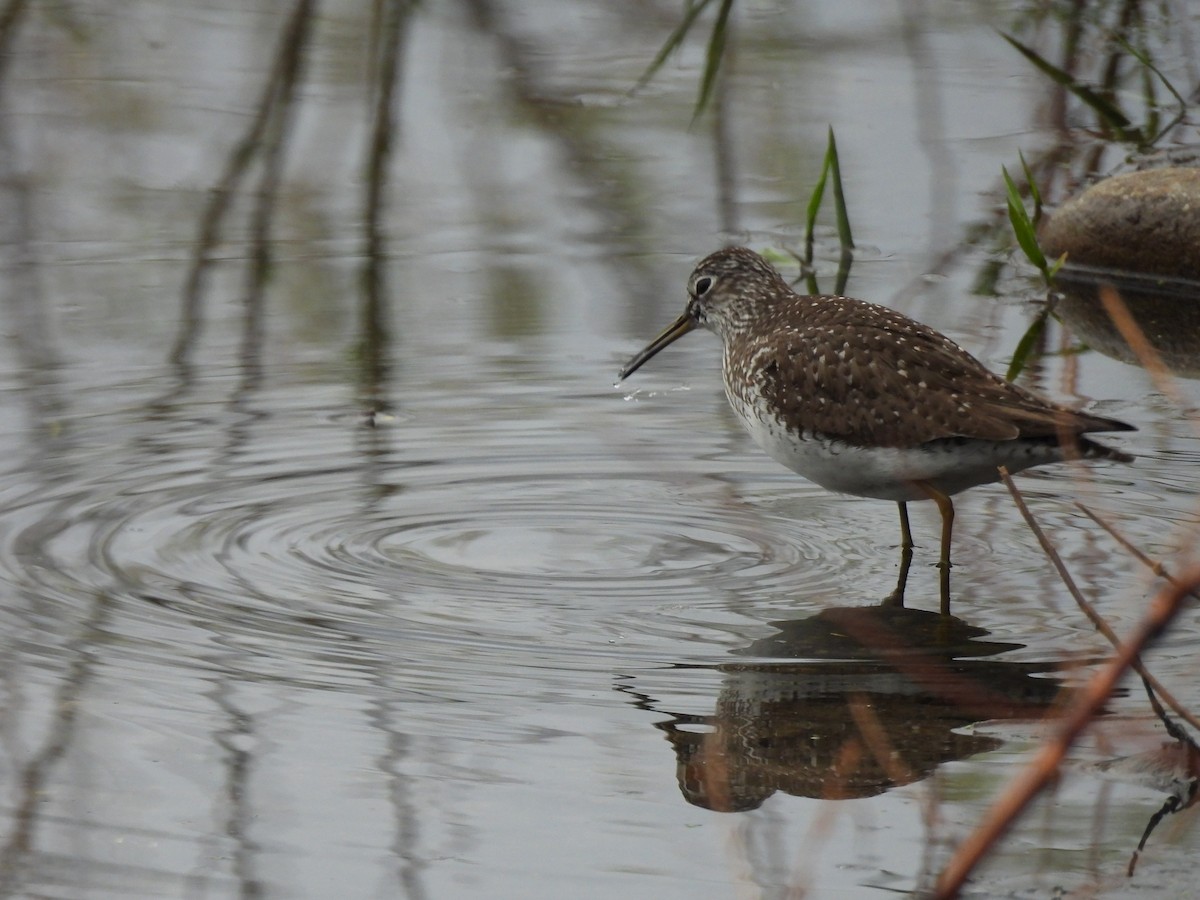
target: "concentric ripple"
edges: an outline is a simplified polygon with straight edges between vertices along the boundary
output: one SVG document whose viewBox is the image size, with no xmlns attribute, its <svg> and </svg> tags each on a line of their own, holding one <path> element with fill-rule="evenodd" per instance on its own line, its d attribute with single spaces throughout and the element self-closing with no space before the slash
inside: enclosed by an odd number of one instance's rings
<svg viewBox="0 0 1200 900">
<path fill-rule="evenodd" d="M 189 652 L 201 662 L 213 647 L 253 647 L 258 656 L 299 660 L 316 681 L 350 677 L 362 665 L 402 653 L 444 660 L 446 667 L 491 663 L 496 667 L 553 657 L 562 665 L 616 651 L 624 659 L 716 659 L 780 610 L 878 599 L 894 578 L 893 511 L 872 505 L 887 533 L 850 533 L 862 516 L 828 515 L 830 504 L 845 504 L 762 458 L 700 397 L 664 418 L 661 401 L 629 402 L 585 379 L 469 380 L 464 376 L 408 393 L 402 410 L 367 421 L 334 387 L 285 383 L 234 404 L 218 397 L 224 380 L 206 383 L 207 397 L 165 406 L 127 401 L 120 410 L 81 417 L 68 442 L 47 447 L 0 478 L 4 506 L 0 554 L 19 591 L 35 609 L 81 609 L 98 594 L 112 598 L 137 625 L 122 632 L 152 658 Z M 970 552 L 979 540 L 968 508 L 957 546 Z"/>
<path fill-rule="evenodd" d="M 723 653 L 729 622 L 753 607 L 752 599 L 835 586 L 843 549 L 824 531 L 774 521 L 727 481 L 726 432 L 693 441 L 684 458 L 665 458 L 641 411 L 604 392 L 567 403 L 549 389 L 523 391 L 519 415 L 499 387 L 464 410 L 461 393 L 429 391 L 394 416 L 377 416 L 374 428 L 344 411 L 338 396 L 312 388 L 272 398 L 269 410 L 194 405 L 172 416 L 131 411 L 98 419 L 63 455 L 45 460 L 42 482 L 22 493 L 10 478 L 6 536 L 0 549 L 27 592 L 73 607 L 100 591 L 120 599 L 143 622 L 138 632 L 155 653 L 176 653 L 191 640 L 178 629 L 207 628 L 212 640 L 266 642 L 272 653 L 344 652 L 347 666 L 365 649 L 382 654 L 398 640 L 446 642 L 461 649 L 585 657 L 620 641 L 622 656 L 684 652 L 681 636 L 709 655 Z M 805 483 L 793 478 L 786 490 L 803 492 Z"/>
</svg>

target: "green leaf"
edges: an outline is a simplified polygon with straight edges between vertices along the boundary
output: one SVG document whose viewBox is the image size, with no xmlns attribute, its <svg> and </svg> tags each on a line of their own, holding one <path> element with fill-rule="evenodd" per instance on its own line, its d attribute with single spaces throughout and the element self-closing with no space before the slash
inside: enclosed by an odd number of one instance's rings
<svg viewBox="0 0 1200 900">
<path fill-rule="evenodd" d="M 693 116 L 693 120 L 699 116 L 707 106 L 717 78 L 724 52 L 728 27 L 728 19 L 735 0 L 722 0 L 722 4 L 713 27 L 706 54 L 706 63 L 699 95 Z M 710 0 L 703 0 L 704 4 Z"/>
<path fill-rule="evenodd" d="M 981 265 L 970 288 L 971 293 L 978 296 L 996 297 L 999 292 L 997 286 L 1004 267 L 1004 262 L 1000 257 L 986 259 Z"/>
<path fill-rule="evenodd" d="M 806 216 L 805 245 L 804 264 L 812 265 L 815 227 L 816 220 L 824 193 L 829 169 L 827 153 L 820 175 L 810 195 Z"/>
<path fill-rule="evenodd" d="M 834 294 L 839 295 L 844 295 L 849 276 L 850 269 L 853 262 L 853 256 L 851 248 L 843 247 L 839 260 L 839 264 L 835 280 Z"/>
<path fill-rule="evenodd" d="M 1006 168 L 1001 167 L 1006 187 L 1009 219 L 1018 243 L 1030 262 L 1042 272 L 1044 277 L 1049 278 L 1047 262 L 1036 238 L 1036 233 L 1017 188 Z"/>
<path fill-rule="evenodd" d="M 1018 343 L 1005 376 L 1007 380 L 1011 381 L 1015 379 L 1025 367 L 1032 351 L 1045 326 L 1049 313 L 1049 308 L 1047 305 L 1030 325 Z"/>
<path fill-rule="evenodd" d="M 800 262 L 799 257 L 793 252 L 786 250 L 780 250 L 773 247 L 767 247 L 758 251 L 761 256 L 777 268 L 781 268 L 785 266 L 790 266 Z"/>
<path fill-rule="evenodd" d="M 806 211 L 804 264 L 810 287 L 810 293 L 816 293 L 815 275 L 812 271 L 812 266 L 816 220 L 824 195 L 827 182 L 832 178 L 836 221 L 841 247 L 841 252 L 835 293 L 843 292 L 853 258 L 854 246 L 841 176 L 839 159 L 834 131 L 830 125 L 828 132 L 828 143 L 819 177 L 811 193 Z"/>
<path fill-rule="evenodd" d="M 1043 205 L 1042 198 L 1033 173 L 1021 151 L 1018 151 L 1019 157 L 1032 200 L 1034 204 L 1034 213 L 1032 219 L 1032 225 L 1035 232 L 1038 224 L 1041 218 Z"/>
<path fill-rule="evenodd" d="M 1119 140 L 1140 142 L 1142 137 L 1140 130 L 1132 127 L 1131 121 L 1112 103 L 1085 85 L 1078 82 L 1068 73 L 1049 62 L 1036 52 L 1006 33 L 1001 32 L 1001 36 L 1040 70 L 1077 97 L 1088 106 L 1093 109 L 1103 122 L 1113 129 Z"/>
<path fill-rule="evenodd" d="M 1138 49 L 1121 37 L 1116 41 L 1141 63 L 1146 77 L 1145 90 L 1145 99 L 1149 112 L 1144 131 L 1149 136 L 1145 142 L 1147 146 L 1152 145 L 1182 120 L 1187 113 L 1188 106 L 1187 102 L 1171 82 L 1154 64 L 1147 53 Z M 1149 78 L 1149 73 L 1154 73 L 1179 105 L 1178 110 L 1173 118 L 1160 129 L 1159 122 L 1158 105 L 1154 95 L 1152 82 Z"/>
<path fill-rule="evenodd" d="M 1122 37 L 1116 37 L 1117 43 L 1139 61 L 1144 67 L 1155 75 L 1173 97 L 1183 110 L 1187 108 L 1187 102 L 1172 83 L 1152 61 L 1147 53 L 1135 47 Z"/>
<path fill-rule="evenodd" d="M 821 293 L 814 269 L 809 268 L 804 275 L 808 295 L 817 295 Z"/>
<path fill-rule="evenodd" d="M 645 86 L 657 73 L 673 52 L 680 46 L 698 17 L 713 0 L 700 0 L 689 4 L 683 18 L 670 35 L 646 70 L 634 86 L 633 91 Z"/>
<path fill-rule="evenodd" d="M 834 131 L 830 125 L 828 133 L 828 148 L 826 156 L 826 165 L 832 175 L 836 217 L 839 240 L 845 257 L 854 247 L 841 177 L 839 161 Z"/>
</svg>

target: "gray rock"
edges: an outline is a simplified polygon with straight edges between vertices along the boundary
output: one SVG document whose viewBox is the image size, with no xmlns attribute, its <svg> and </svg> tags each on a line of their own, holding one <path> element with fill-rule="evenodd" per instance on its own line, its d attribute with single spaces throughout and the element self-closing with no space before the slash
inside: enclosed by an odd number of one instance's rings
<svg viewBox="0 0 1200 900">
<path fill-rule="evenodd" d="M 1061 206 L 1041 227 L 1040 242 L 1048 259 L 1056 259 L 1066 251 L 1069 264 L 1200 280 L 1200 169 L 1171 167 L 1126 173 L 1103 180 Z"/>
</svg>

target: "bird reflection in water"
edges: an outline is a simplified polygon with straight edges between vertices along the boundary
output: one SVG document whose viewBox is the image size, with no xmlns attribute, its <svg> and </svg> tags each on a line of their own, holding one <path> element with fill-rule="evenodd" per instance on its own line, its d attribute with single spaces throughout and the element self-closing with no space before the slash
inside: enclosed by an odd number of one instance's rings
<svg viewBox="0 0 1200 900">
<path fill-rule="evenodd" d="M 1022 646 L 986 640 L 987 631 L 935 613 L 890 606 L 827 609 L 809 618 L 772 623 L 777 632 L 736 652 L 746 660 L 716 667 L 725 676 L 713 715 L 675 715 L 659 725 L 674 748 L 679 788 L 690 804 L 717 811 L 744 811 L 757 808 L 777 791 L 810 798 L 844 799 L 870 797 L 929 776 L 940 765 L 994 749 L 1002 743 L 997 738 L 962 732 L 963 727 L 985 720 L 1036 720 L 1045 716 L 1061 695 L 1061 682 L 1053 676 L 1060 664 L 1017 662 L 988 659 Z"/>
</svg>

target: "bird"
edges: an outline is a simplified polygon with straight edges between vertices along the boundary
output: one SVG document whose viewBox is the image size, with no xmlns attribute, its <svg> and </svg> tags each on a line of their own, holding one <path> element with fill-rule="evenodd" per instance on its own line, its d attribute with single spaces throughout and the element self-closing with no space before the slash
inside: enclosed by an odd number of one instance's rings
<svg viewBox="0 0 1200 900">
<path fill-rule="evenodd" d="M 999 376 L 945 335 L 888 307 L 842 295 L 799 295 L 763 256 L 745 247 L 728 247 L 703 258 L 689 276 L 685 311 L 620 369 L 618 383 L 629 377 L 663 349 L 698 327 L 715 333 L 723 345 L 723 383 L 732 410 L 758 446 L 777 462 L 832 492 L 897 502 L 901 527 L 900 583 L 888 599 L 901 605 L 913 544 L 906 503 L 931 499 L 940 511 L 942 527 L 938 568 L 941 613 L 950 615 L 950 554 L 954 515 L 951 496 L 974 486 L 1000 481 L 1000 466 L 1010 472 L 1071 459 L 1133 462 L 1133 456 L 1088 438 L 1089 433 L 1137 430 L 1127 423 L 1058 405 Z"/>
</svg>

